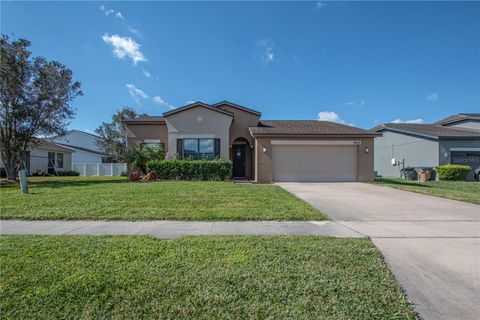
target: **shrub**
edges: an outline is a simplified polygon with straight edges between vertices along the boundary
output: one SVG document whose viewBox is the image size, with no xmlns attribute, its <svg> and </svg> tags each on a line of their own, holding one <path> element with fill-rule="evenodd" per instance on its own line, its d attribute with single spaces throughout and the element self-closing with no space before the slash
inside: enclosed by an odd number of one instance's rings
<svg viewBox="0 0 480 320">
<path fill-rule="evenodd" d="M 79 176 L 80 174 L 80 173 L 76 171 L 71 171 L 71 170 L 69 171 L 56 171 L 56 175 L 59 176 Z"/>
<path fill-rule="evenodd" d="M 165 158 L 165 154 L 164 153 L 163 148 L 154 146 L 141 145 L 133 150 L 129 150 L 127 154 L 127 162 L 132 165 L 134 170 L 140 170 L 142 174 L 147 174 L 147 165 L 148 161 L 157 160 L 161 160 Z"/>
<path fill-rule="evenodd" d="M 436 171 L 440 180 L 455 181 L 461 181 L 466 180 L 467 177 L 469 172 L 470 172 L 471 168 L 470 166 L 462 165 L 446 164 L 448 165 L 444 165 L 438 166 L 436 167 Z"/>
<path fill-rule="evenodd" d="M 232 161 L 226 159 L 210 160 L 153 160 L 148 162 L 147 166 L 148 170 L 156 173 L 160 179 L 171 180 L 215 180 L 219 181 L 230 180 L 232 175 Z"/>
</svg>

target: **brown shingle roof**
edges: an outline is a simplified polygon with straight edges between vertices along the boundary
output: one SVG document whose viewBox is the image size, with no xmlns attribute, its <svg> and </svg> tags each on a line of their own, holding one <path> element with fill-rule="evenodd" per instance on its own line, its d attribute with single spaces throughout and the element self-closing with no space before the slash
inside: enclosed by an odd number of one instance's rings
<svg viewBox="0 0 480 320">
<path fill-rule="evenodd" d="M 480 120 L 480 113 L 462 113 L 460 114 L 455 114 L 435 122 L 433 124 L 437 125 L 441 125 L 459 121 L 463 120 L 472 119 Z"/>
<path fill-rule="evenodd" d="M 158 124 L 165 123 L 165 120 L 163 116 L 140 116 L 140 117 L 133 119 L 129 119 L 122 121 L 122 123 L 127 124 Z"/>
<path fill-rule="evenodd" d="M 312 135 L 343 136 L 358 135 L 371 137 L 378 135 L 373 132 L 350 126 L 327 121 L 307 120 L 262 120 L 257 127 L 250 127 L 249 130 L 253 136 L 266 135 Z"/>
<path fill-rule="evenodd" d="M 480 132 L 476 130 L 465 129 L 446 127 L 430 124 L 419 124 L 397 123 L 386 123 L 388 124 L 383 124 L 371 129 L 371 131 L 376 132 L 387 130 L 423 136 L 433 138 L 480 138 Z"/>
</svg>

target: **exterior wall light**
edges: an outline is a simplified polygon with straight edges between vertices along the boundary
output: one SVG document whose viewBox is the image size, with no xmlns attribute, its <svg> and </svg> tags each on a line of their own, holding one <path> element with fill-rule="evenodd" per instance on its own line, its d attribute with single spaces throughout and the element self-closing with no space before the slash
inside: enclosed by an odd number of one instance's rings
<svg viewBox="0 0 480 320">
<path fill-rule="evenodd" d="M 365 147 L 365 153 L 369 154 L 367 153 L 369 153 L 369 148 L 367 147 Z"/>
<path fill-rule="evenodd" d="M 262 150 L 264 154 L 265 153 L 267 152 L 267 148 L 265 147 L 264 146 Z"/>
</svg>

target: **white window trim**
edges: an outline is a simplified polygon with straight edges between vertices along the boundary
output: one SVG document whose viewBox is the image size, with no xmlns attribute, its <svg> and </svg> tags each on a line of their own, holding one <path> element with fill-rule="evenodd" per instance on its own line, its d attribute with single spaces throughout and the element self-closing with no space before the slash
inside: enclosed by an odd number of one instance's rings
<svg viewBox="0 0 480 320">
<path fill-rule="evenodd" d="M 274 145 L 360 145 L 362 141 L 352 140 L 271 140 L 271 144 Z"/>
<path fill-rule="evenodd" d="M 179 138 L 182 139 L 188 139 L 207 138 L 211 138 L 213 139 L 217 137 L 215 135 L 207 134 L 198 134 L 196 135 L 180 135 Z"/>
<path fill-rule="evenodd" d="M 153 144 L 157 143 L 161 143 L 161 140 L 157 139 L 144 139 L 144 143 L 150 144 L 149 143 Z"/>
</svg>

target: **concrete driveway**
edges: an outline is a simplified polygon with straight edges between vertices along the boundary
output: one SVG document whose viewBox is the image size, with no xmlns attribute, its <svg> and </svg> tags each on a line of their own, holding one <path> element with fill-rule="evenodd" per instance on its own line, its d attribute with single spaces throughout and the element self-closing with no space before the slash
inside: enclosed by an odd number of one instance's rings
<svg viewBox="0 0 480 320">
<path fill-rule="evenodd" d="M 479 319 L 480 311 L 480 206 L 461 202 L 363 183 L 278 183 L 284 188 L 328 215 L 343 225 L 364 235 L 369 236 L 383 254 L 390 268 L 423 319 Z"/>
</svg>

